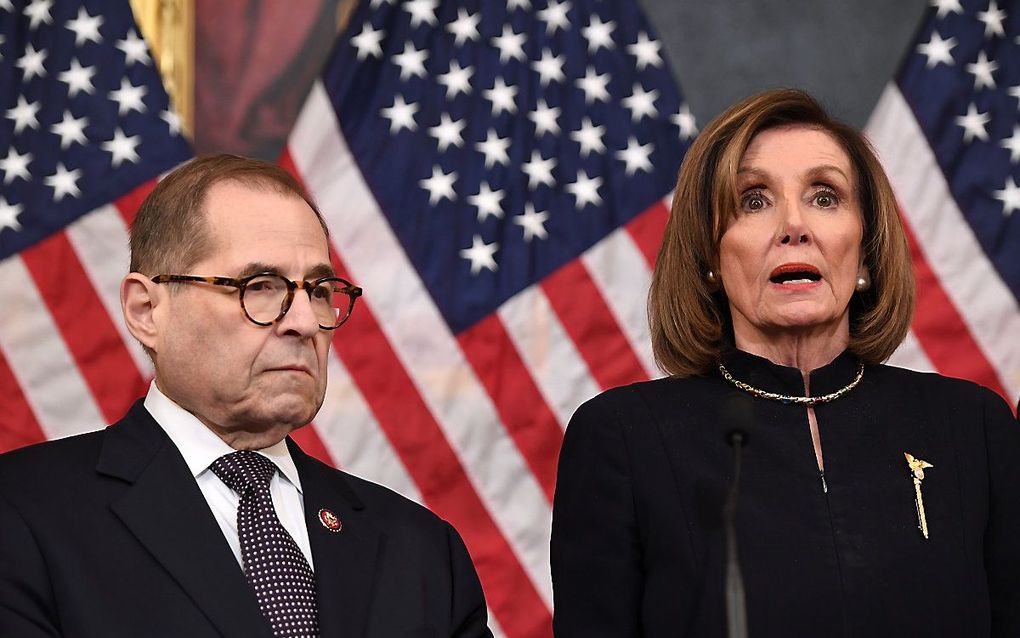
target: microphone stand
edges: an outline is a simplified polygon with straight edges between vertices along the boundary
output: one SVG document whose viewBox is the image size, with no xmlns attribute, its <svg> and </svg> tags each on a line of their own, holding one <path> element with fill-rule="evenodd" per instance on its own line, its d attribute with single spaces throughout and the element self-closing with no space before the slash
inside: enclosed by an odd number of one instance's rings
<svg viewBox="0 0 1020 638">
<path fill-rule="evenodd" d="M 735 527 L 735 517 L 740 476 L 742 451 L 747 439 L 747 434 L 738 428 L 728 432 L 726 436 L 727 441 L 733 448 L 733 477 L 723 510 L 723 514 L 726 546 L 725 599 L 728 638 L 747 638 L 746 602 L 743 583 L 737 551 L 737 543 Z"/>
</svg>

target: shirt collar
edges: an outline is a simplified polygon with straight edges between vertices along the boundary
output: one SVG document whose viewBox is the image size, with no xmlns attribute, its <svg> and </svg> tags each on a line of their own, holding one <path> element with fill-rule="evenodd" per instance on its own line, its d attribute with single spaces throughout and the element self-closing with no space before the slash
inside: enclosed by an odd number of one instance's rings
<svg viewBox="0 0 1020 638">
<path fill-rule="evenodd" d="M 196 417 L 162 393 L 152 381 L 143 405 L 169 437 L 181 453 L 192 474 L 196 479 L 207 470 L 214 461 L 224 455 L 235 451 L 207 427 Z M 281 440 L 276 444 L 256 451 L 273 461 L 283 478 L 295 486 L 299 493 L 303 493 L 299 476 L 285 440 Z"/>
</svg>

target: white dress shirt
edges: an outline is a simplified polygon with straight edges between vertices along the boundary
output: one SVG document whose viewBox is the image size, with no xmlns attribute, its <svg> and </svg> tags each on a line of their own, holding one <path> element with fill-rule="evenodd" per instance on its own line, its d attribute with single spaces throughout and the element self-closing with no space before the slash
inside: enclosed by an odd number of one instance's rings
<svg viewBox="0 0 1020 638">
<path fill-rule="evenodd" d="M 166 433 L 183 456 L 239 564 L 243 567 L 237 524 L 238 495 L 228 487 L 208 468 L 219 457 L 235 451 L 193 415 L 182 408 L 162 393 L 152 381 L 143 405 Z M 284 527 L 295 541 L 314 571 L 309 539 L 305 521 L 300 478 L 284 440 L 274 445 L 257 451 L 275 463 L 278 470 L 270 482 L 271 497 L 277 514 Z"/>
</svg>

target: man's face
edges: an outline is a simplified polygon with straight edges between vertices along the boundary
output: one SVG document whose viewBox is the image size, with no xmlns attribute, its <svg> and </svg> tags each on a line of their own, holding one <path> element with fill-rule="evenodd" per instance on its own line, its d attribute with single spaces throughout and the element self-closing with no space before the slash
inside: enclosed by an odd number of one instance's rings
<svg viewBox="0 0 1020 638">
<path fill-rule="evenodd" d="M 298 289 L 287 315 L 271 326 L 258 326 L 245 317 L 235 288 L 200 283 L 183 285 L 173 294 L 162 287 L 163 302 L 154 309 L 154 321 L 158 327 L 155 346 L 156 378 L 159 389 L 236 448 L 261 448 L 277 442 L 292 430 L 309 422 L 321 407 L 326 385 L 327 358 L 332 332 L 320 329 L 306 293 Z M 329 259 L 327 239 L 312 209 L 300 197 L 255 189 L 230 181 L 215 184 L 206 195 L 205 206 L 212 249 L 207 257 L 182 274 L 239 278 L 261 272 L 274 272 L 294 280 L 310 280 L 333 274 Z"/>
</svg>

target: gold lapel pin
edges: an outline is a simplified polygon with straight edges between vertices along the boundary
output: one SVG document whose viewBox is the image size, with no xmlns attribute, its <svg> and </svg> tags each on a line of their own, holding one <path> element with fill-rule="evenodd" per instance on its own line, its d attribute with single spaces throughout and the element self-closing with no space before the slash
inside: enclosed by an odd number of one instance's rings
<svg viewBox="0 0 1020 638">
<path fill-rule="evenodd" d="M 908 453 L 904 453 L 907 462 L 912 474 L 915 491 L 915 503 L 918 516 L 919 527 L 925 539 L 929 539 L 929 534 L 926 519 L 922 493 L 921 488 L 922 481 L 925 477 L 924 470 L 927 468 L 933 468 L 934 466 L 926 461 L 916 458 Z"/>
</svg>

